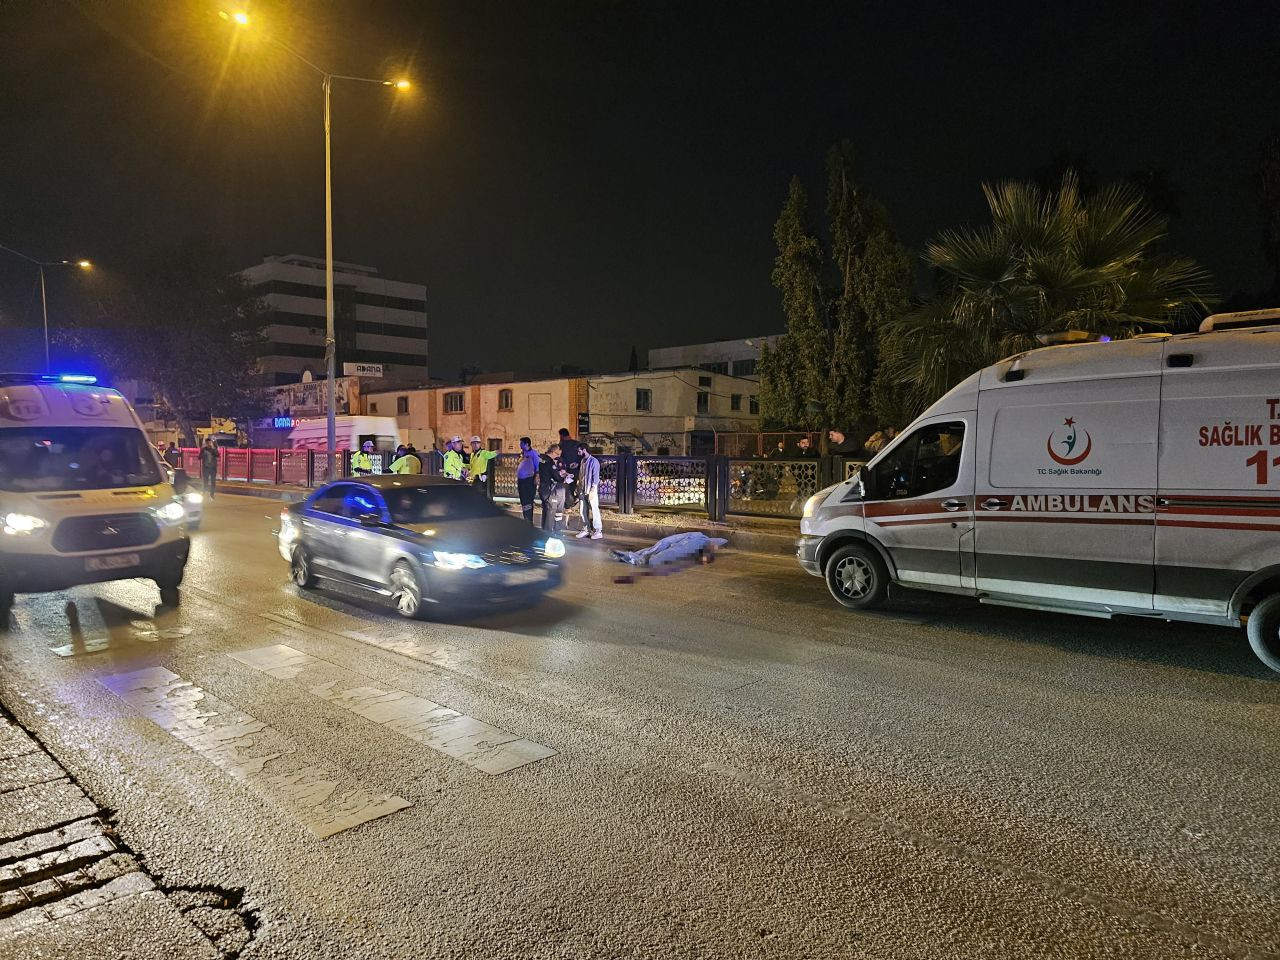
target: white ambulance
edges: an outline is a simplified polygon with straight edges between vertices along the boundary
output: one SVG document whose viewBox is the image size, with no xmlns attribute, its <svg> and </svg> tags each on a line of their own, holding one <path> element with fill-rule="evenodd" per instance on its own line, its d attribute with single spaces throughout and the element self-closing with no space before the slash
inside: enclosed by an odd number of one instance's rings
<svg viewBox="0 0 1280 960">
<path fill-rule="evenodd" d="M 1052 346 L 1011 357 L 974 374 L 941 398 L 851 480 L 819 492 L 805 505 L 796 555 L 806 571 L 825 578 L 832 595 L 845 606 L 862 609 L 883 602 L 889 584 L 967 595 L 988 603 L 1107 617 L 1119 614 L 1237 626 L 1245 622 L 1252 649 L 1266 665 L 1280 672 L 1280 310 L 1210 316 L 1195 334 Z"/>
<path fill-rule="evenodd" d="M 176 606 L 188 553 L 184 506 L 178 497 L 186 477 L 179 471 L 175 486 L 169 482 L 158 454 L 149 442 L 136 415 L 119 391 L 98 387 L 92 377 L 0 374 L 0 628 L 7 625 L 15 594 L 54 591 L 81 584 L 133 578 L 151 579 L 159 586 L 161 603 Z"/>
</svg>

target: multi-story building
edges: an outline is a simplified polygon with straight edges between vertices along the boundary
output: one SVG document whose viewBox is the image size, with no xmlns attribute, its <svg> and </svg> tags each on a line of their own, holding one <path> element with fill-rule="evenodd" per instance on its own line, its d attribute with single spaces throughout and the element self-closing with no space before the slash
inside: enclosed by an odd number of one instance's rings
<svg viewBox="0 0 1280 960">
<path fill-rule="evenodd" d="M 709 372 L 744 377 L 755 376 L 762 346 L 767 343 L 772 347 L 781 334 L 652 349 L 648 351 L 648 366 L 650 370 L 672 369 L 682 367 L 699 367 Z"/>
<path fill-rule="evenodd" d="M 381 278 L 375 268 L 334 262 L 336 368 L 338 375 L 357 373 L 402 382 L 424 382 L 428 381 L 426 291 L 423 285 Z M 317 380 L 325 376 L 325 265 L 322 259 L 292 254 L 265 258 L 263 262 L 241 272 L 269 306 L 271 313 L 260 363 L 266 384 L 299 383 L 306 373 Z M 362 371 L 347 365 L 364 365 Z"/>
<path fill-rule="evenodd" d="M 528 436 L 539 450 L 556 441 L 562 426 L 607 454 L 623 448 L 666 456 L 714 453 L 716 433 L 751 433 L 759 430 L 758 381 L 688 367 L 671 370 L 436 387 L 414 390 L 371 392 L 362 398 L 366 415 L 396 416 L 407 438 L 421 450 L 437 447 L 451 436 L 480 436 L 487 448 L 516 453 L 520 436 Z"/>
</svg>

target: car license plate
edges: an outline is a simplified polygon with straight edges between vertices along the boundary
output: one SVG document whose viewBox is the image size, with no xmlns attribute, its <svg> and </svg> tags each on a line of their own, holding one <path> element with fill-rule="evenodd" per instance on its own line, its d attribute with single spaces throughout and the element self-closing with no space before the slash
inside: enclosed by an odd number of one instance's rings
<svg viewBox="0 0 1280 960">
<path fill-rule="evenodd" d="M 514 586 L 543 581 L 546 577 L 546 572 L 543 568 L 538 568 L 509 573 L 506 578 L 506 584 Z"/>
<path fill-rule="evenodd" d="M 140 565 L 141 559 L 139 553 L 129 553 L 108 556 L 87 558 L 85 562 L 85 570 L 93 572 L 121 569 Z"/>
</svg>

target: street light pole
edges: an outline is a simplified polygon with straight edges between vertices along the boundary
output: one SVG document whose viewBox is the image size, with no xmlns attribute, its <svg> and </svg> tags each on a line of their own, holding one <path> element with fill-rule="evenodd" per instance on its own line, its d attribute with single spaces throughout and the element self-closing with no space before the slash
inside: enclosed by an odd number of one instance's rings
<svg viewBox="0 0 1280 960">
<path fill-rule="evenodd" d="M 82 269 L 89 269 L 92 265 L 90 261 L 82 259 L 77 261 L 64 260 L 50 261 L 41 261 L 8 247 L 0 245 L 0 249 L 36 265 L 39 272 L 43 327 L 45 362 L 45 374 L 49 373 L 51 369 L 48 316 L 45 274 L 45 266 L 61 266 L 74 264 Z"/>
<path fill-rule="evenodd" d="M 323 79 L 324 113 L 325 173 L 325 261 L 326 329 L 325 350 L 327 374 L 327 432 L 329 472 L 328 477 L 332 481 L 337 475 L 336 432 L 336 334 L 334 292 L 331 155 L 331 98 L 332 76 L 326 73 Z"/>
</svg>

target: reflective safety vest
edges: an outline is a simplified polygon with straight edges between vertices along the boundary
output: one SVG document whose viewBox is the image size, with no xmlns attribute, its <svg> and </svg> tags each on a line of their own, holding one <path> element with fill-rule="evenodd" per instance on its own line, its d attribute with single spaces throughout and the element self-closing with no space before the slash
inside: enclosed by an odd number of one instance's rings
<svg viewBox="0 0 1280 960">
<path fill-rule="evenodd" d="M 351 456 L 351 469 L 353 473 L 362 474 L 381 474 L 381 456 L 358 451 Z"/>
<path fill-rule="evenodd" d="M 498 456 L 497 452 L 490 450 L 480 450 L 472 452 L 470 460 L 470 478 L 472 482 L 483 482 L 490 463 Z"/>
<path fill-rule="evenodd" d="M 463 479 L 464 462 L 460 452 L 450 449 L 445 452 L 442 473 L 446 478 L 459 480 Z"/>
<path fill-rule="evenodd" d="M 390 466 L 390 472 L 398 474 L 420 474 L 422 470 L 421 462 L 415 454 L 407 453 L 394 461 Z"/>
</svg>

